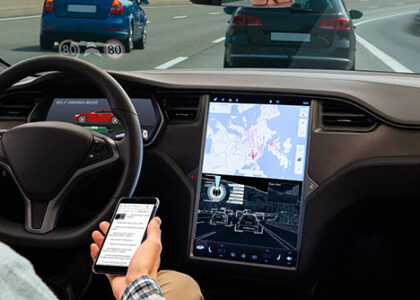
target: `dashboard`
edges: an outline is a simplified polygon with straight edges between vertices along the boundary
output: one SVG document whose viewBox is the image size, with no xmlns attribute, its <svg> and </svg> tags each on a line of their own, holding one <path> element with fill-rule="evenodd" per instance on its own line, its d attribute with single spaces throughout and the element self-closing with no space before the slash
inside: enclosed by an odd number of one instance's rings
<svg viewBox="0 0 420 300">
<path fill-rule="evenodd" d="M 373 200 L 404 196 L 415 197 L 418 192 L 407 187 L 416 186 L 420 172 L 420 76 L 412 75 L 353 72 L 288 70 L 282 71 L 234 70 L 213 71 L 171 71 L 111 72 L 131 97 L 144 131 L 145 150 L 142 174 L 135 195 L 158 196 L 161 200 L 160 214 L 165 227 L 163 265 L 209 272 L 222 269 L 223 273 L 246 277 L 263 278 L 274 275 L 284 280 L 298 279 L 311 282 L 318 276 L 333 247 L 331 242 L 346 235 L 334 231 L 343 220 L 340 216 L 353 206 Z M 47 120 L 71 122 L 108 135 L 115 139 L 123 139 L 123 127 L 103 96 L 88 82 L 59 74 L 48 74 L 31 81 L 15 85 L 0 101 L 0 129 L 7 129 L 22 123 Z"/>
</svg>

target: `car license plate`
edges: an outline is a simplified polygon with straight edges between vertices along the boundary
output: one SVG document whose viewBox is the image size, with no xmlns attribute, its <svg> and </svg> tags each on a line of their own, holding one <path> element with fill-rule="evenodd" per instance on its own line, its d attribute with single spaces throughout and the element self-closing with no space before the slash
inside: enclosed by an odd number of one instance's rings
<svg viewBox="0 0 420 300">
<path fill-rule="evenodd" d="M 272 32 L 270 37 L 271 41 L 292 42 L 310 42 L 311 40 L 311 36 L 310 34 L 302 33 L 288 33 L 276 32 Z"/>
<path fill-rule="evenodd" d="M 96 5 L 85 5 L 69 4 L 67 8 L 68 12 L 85 13 L 96 13 L 97 8 Z"/>
</svg>

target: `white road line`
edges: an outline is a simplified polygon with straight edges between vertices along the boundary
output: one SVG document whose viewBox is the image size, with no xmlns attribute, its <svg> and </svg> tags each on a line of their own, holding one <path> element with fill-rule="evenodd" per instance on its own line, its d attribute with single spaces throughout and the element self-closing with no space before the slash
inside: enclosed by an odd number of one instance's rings
<svg viewBox="0 0 420 300">
<path fill-rule="evenodd" d="M 396 72 L 407 73 L 415 73 L 400 63 L 395 59 L 366 40 L 358 35 L 356 35 L 357 41 L 359 43 L 375 56 L 391 69 Z"/>
<path fill-rule="evenodd" d="M 382 17 L 374 18 L 366 20 L 360 21 L 361 22 L 357 22 L 353 25 L 357 26 L 377 21 L 395 17 L 400 16 L 412 14 L 418 12 L 418 10 L 414 10 L 416 11 L 413 11 L 402 13 L 390 15 Z"/>
<path fill-rule="evenodd" d="M 149 24 L 152 22 L 149 20 L 147 20 L 146 23 Z"/>
<path fill-rule="evenodd" d="M 396 72 L 410 73 L 414 73 L 414 72 L 383 51 L 372 44 L 357 34 L 356 33 L 356 38 L 359 43 L 391 69 Z M 359 26 L 365 24 L 382 20 L 399 16 L 407 15 L 412 14 L 417 12 L 417 10 L 403 13 L 395 14 L 382 17 L 374 18 L 362 21 L 355 23 L 355 26 Z"/>
<path fill-rule="evenodd" d="M 225 40 L 225 37 L 222 37 L 217 39 L 213 41 L 211 42 L 213 43 L 219 43 Z"/>
<path fill-rule="evenodd" d="M 160 69 L 162 70 L 167 69 L 179 63 L 188 59 L 188 57 L 178 57 L 176 58 L 171 60 L 167 62 L 156 67 L 154 68 L 156 69 Z"/>
<path fill-rule="evenodd" d="M 187 16 L 185 15 L 181 15 L 183 16 L 176 16 L 172 18 L 177 19 L 187 18 Z"/>
<path fill-rule="evenodd" d="M 4 18 L 0 18 L 0 22 L 3 21 L 8 21 L 17 20 L 26 19 L 39 18 L 42 16 L 40 15 L 34 15 L 32 16 L 26 16 L 18 17 Z"/>
<path fill-rule="evenodd" d="M 212 15 L 218 15 L 222 13 L 220 12 L 210 12 L 207 14 Z"/>
<path fill-rule="evenodd" d="M 195 238 L 198 240 L 201 240 L 213 235 L 216 234 L 216 231 L 211 232 L 206 234 L 204 234 Z"/>
<path fill-rule="evenodd" d="M 184 5 L 168 5 L 158 6 L 154 6 L 142 7 L 145 8 L 146 10 L 148 9 L 152 9 L 165 8 L 169 8 L 186 7 L 200 7 L 200 6 L 192 4 L 186 4 Z"/>
</svg>

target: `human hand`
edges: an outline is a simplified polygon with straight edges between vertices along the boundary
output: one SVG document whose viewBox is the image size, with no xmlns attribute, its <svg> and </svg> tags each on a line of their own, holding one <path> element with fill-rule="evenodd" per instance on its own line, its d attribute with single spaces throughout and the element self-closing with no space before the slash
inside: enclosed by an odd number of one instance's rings
<svg viewBox="0 0 420 300">
<path fill-rule="evenodd" d="M 110 282 L 113 293 L 116 299 L 121 299 L 122 294 L 128 286 L 132 282 L 141 276 L 146 275 L 150 276 L 155 280 L 157 280 L 157 273 L 160 262 L 160 255 L 162 250 L 161 239 L 161 232 L 160 227 L 161 221 L 159 217 L 154 217 L 150 222 L 147 228 L 147 239 L 138 247 L 129 264 L 127 273 L 125 276 L 108 274 L 106 276 Z M 95 261 L 104 240 L 104 236 L 109 228 L 109 223 L 104 221 L 100 223 L 99 227 L 102 232 L 96 230 L 91 234 L 94 241 L 91 245 L 90 250 L 92 259 Z"/>
</svg>

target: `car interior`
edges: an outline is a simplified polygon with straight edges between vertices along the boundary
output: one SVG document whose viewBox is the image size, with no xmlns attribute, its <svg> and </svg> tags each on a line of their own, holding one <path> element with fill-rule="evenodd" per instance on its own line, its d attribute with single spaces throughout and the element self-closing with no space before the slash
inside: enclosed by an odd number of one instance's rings
<svg viewBox="0 0 420 300">
<path fill-rule="evenodd" d="M 47 55 L 24 60 L 0 71 L 0 240 L 31 261 L 37 273 L 60 299 L 114 299 L 105 277 L 93 273 L 89 249 L 91 234 L 102 220 L 109 220 L 120 197 L 157 197 L 161 201 L 157 214 L 162 220 L 162 242 L 161 269 L 172 269 L 191 275 L 199 284 L 206 299 L 418 299 L 420 294 L 418 270 L 420 266 L 420 212 L 418 203 L 420 172 L 420 74 L 304 69 L 209 69 L 109 71 L 82 60 L 54 55 Z M 274 158 L 239 167 L 234 166 L 238 153 L 251 151 L 245 159 L 252 161 L 272 153 Z M 104 110 L 105 118 L 80 122 L 75 119 L 79 115 L 87 116 L 96 110 Z M 242 152 L 246 141 L 238 137 L 245 127 L 254 139 Z M 263 143 L 268 149 L 258 148 Z"/>
</svg>

